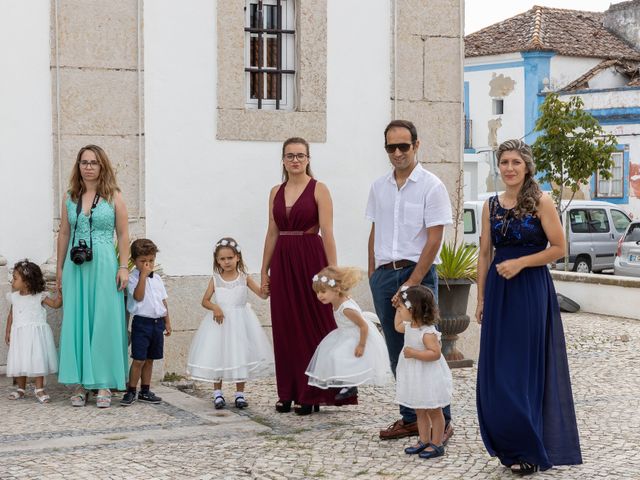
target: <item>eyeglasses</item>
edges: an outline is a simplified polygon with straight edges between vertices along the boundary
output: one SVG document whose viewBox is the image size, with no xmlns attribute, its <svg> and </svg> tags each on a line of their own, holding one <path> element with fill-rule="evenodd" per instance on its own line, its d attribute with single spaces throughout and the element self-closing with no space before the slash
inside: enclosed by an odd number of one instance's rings
<svg viewBox="0 0 640 480">
<path fill-rule="evenodd" d="M 288 153 L 283 156 L 283 158 L 289 162 L 293 162 L 295 158 L 296 159 L 301 162 L 305 160 L 305 159 L 310 157 L 307 154 L 303 153 L 298 153 L 296 154 L 292 153 Z"/>
<path fill-rule="evenodd" d="M 89 161 L 85 160 L 81 160 L 79 163 L 80 167 L 85 168 L 96 168 L 100 166 L 100 162 L 96 160 Z"/>
<path fill-rule="evenodd" d="M 384 146 L 384 148 L 388 154 L 392 154 L 395 153 L 396 149 L 399 149 L 401 153 L 407 153 L 413 145 L 410 143 L 399 143 L 397 144 L 388 144 Z"/>
</svg>

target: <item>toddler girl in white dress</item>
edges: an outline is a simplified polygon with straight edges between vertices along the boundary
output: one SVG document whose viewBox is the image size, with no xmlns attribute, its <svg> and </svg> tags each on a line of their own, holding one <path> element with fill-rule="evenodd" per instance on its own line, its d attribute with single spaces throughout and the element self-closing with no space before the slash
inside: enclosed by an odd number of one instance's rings
<svg viewBox="0 0 640 480">
<path fill-rule="evenodd" d="M 43 304 L 53 308 L 58 308 L 63 304 L 59 292 L 56 298 L 49 298 L 45 291 L 45 283 L 42 272 L 39 266 L 25 259 L 15 264 L 13 271 L 12 284 L 13 292 L 7 296 L 11 305 L 8 316 L 5 336 L 5 340 L 9 347 L 6 371 L 7 377 L 16 377 L 17 389 L 8 396 L 11 400 L 24 398 L 27 376 L 35 379 L 35 397 L 41 403 L 48 403 L 50 398 L 44 389 L 44 377 L 58 371 L 58 359 L 52 331 L 46 320 L 46 313 Z"/>
<path fill-rule="evenodd" d="M 187 372 L 191 378 L 214 383 L 213 403 L 216 409 L 222 409 L 226 404 L 222 391 L 222 380 L 236 382 L 235 406 L 241 409 L 248 406 L 244 393 L 246 379 L 272 375 L 274 371 L 273 351 L 268 339 L 257 317 L 247 302 L 248 289 L 263 299 L 268 297 L 260 291 L 260 287 L 247 275 L 240 247 L 233 238 L 225 237 L 216 244 L 214 252 L 214 272 L 201 303 L 208 311 L 192 341 L 188 359 Z"/>
<path fill-rule="evenodd" d="M 451 403 L 452 389 L 452 377 L 448 366 L 441 352 L 440 334 L 435 327 L 438 321 L 438 312 L 434 296 L 430 289 L 422 285 L 403 288 L 399 300 L 396 305 L 395 330 L 404 334 L 404 349 L 399 359 L 396 371 L 396 403 L 416 410 L 419 438 L 417 444 L 406 448 L 405 454 L 418 454 L 422 458 L 434 458 L 444 455 L 443 437 L 445 423 L 442 408 Z"/>
<path fill-rule="evenodd" d="M 336 401 L 348 398 L 357 394 L 357 386 L 365 384 L 384 385 L 392 379 L 388 354 L 384 339 L 375 325 L 378 321 L 374 313 L 362 311 L 355 301 L 347 296 L 350 289 L 357 284 L 361 276 L 360 271 L 355 268 L 328 266 L 313 277 L 313 288 L 322 304 L 332 304 L 336 323 L 338 328 L 326 335 L 317 348 L 305 372 L 309 379 L 308 384 L 322 389 L 335 388 L 342 388 L 336 395 Z"/>
</svg>

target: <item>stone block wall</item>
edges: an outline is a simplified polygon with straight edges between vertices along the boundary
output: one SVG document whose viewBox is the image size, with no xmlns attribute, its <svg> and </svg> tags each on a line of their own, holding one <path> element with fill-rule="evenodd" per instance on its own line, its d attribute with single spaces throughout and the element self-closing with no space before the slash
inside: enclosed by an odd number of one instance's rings
<svg viewBox="0 0 640 480">
<path fill-rule="evenodd" d="M 104 148 L 113 165 L 128 208 L 133 234 L 144 232 L 144 185 L 141 181 L 144 171 L 142 91 L 143 73 L 141 13 L 137 0 L 116 0 L 108 2 L 88 2 L 80 0 L 60 0 L 51 4 L 51 62 L 53 126 L 55 224 L 57 229 L 61 196 L 66 190 L 70 173 L 78 151 L 82 146 L 92 143 Z"/>
<path fill-rule="evenodd" d="M 415 123 L 421 143 L 418 158 L 423 165 L 444 181 L 454 205 L 458 194 L 457 185 L 462 167 L 464 135 L 463 126 L 464 117 L 462 72 L 463 48 L 463 4 L 458 0 L 443 0 L 436 2 L 425 0 L 396 0 L 394 11 L 397 15 L 395 22 L 397 29 L 394 48 L 396 60 L 392 66 L 393 77 L 392 88 L 393 109 L 391 117 L 410 120 Z"/>
</svg>

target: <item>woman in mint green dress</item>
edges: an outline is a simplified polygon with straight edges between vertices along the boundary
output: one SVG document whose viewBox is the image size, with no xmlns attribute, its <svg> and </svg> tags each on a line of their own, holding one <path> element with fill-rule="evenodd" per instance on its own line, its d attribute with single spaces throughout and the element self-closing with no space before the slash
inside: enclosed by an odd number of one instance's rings
<svg viewBox="0 0 640 480">
<path fill-rule="evenodd" d="M 71 400 L 72 406 L 85 406 L 88 390 L 98 389 L 97 407 L 110 407 L 112 387 L 124 391 L 128 365 L 127 344 L 123 290 L 128 282 L 129 239 L 127 210 L 109 160 L 103 149 L 92 144 L 79 150 L 70 180 L 69 189 L 62 202 L 60 230 L 58 238 L 56 282 L 62 288 L 63 304 L 63 316 L 60 343 L 59 383 L 77 385 Z M 81 253 L 74 256 L 73 248 L 84 244 L 92 250 L 91 260 Z M 114 246 L 114 229 L 117 236 L 119 259 Z"/>
</svg>

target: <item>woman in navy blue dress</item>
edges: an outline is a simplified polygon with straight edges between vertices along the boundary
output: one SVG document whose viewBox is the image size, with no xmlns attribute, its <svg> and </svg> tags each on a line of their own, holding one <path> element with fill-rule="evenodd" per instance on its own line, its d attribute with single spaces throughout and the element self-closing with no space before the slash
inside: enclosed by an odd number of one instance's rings
<svg viewBox="0 0 640 480">
<path fill-rule="evenodd" d="M 530 147 L 519 140 L 509 140 L 500 145 L 497 154 L 499 171 L 506 188 L 504 194 L 490 198 L 483 208 L 478 275 L 478 305 L 475 318 L 482 324 L 477 384 L 477 408 L 482 439 L 490 455 L 495 456 L 515 473 L 523 475 L 550 468 L 555 465 L 569 465 L 582 463 L 562 324 L 554 287 L 546 265 L 564 255 L 565 245 L 563 230 L 553 200 L 541 191 L 534 177 L 535 168 Z M 491 262 L 492 251 L 496 255 Z"/>
</svg>

